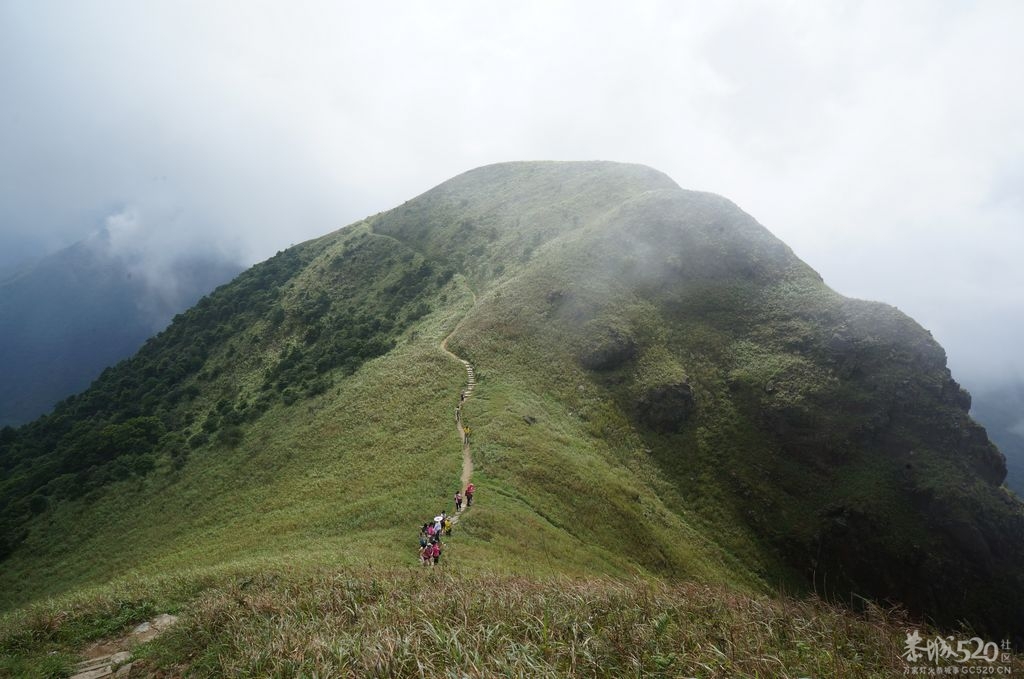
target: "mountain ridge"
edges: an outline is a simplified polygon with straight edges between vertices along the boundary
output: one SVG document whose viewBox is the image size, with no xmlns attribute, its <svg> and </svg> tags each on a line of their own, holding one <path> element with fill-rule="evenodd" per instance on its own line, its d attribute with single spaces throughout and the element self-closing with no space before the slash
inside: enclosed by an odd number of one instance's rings
<svg viewBox="0 0 1024 679">
<path fill-rule="evenodd" d="M 755 220 L 723 197 L 681 189 L 664 174 L 642 166 L 555 162 L 502 164 L 469 171 L 393 209 L 290 249 L 251 269 L 185 313 L 130 360 L 105 374 L 90 391 L 59 406 L 53 415 L 2 436 L 0 458 L 9 477 L 0 488 L 9 540 L 3 588 L 31 598 L 101 581 L 127 569 L 150 576 L 171 567 L 203 568 L 286 553 L 324 564 L 353 558 L 394 565 L 424 500 L 447 503 L 461 463 L 447 426 L 461 380 L 438 345 L 450 334 L 452 351 L 474 363 L 479 387 L 466 414 L 473 427 L 475 473 L 485 499 L 460 526 L 465 537 L 450 557 L 488 569 L 612 575 L 635 573 L 712 582 L 742 591 L 807 590 L 841 601 L 857 595 L 895 601 L 949 626 L 964 618 L 983 630 L 1019 630 L 1020 577 L 1009 566 L 1022 551 L 1020 502 L 1000 489 L 1006 464 L 966 413 L 970 402 L 949 374 L 941 347 L 916 323 L 890 306 L 844 299 Z M 135 538 L 118 559 L 72 566 L 72 555 L 103 550 L 125 534 Z M 116 512 L 131 497 L 145 515 L 167 517 L 162 527 Z M 500 556 L 524 548 L 524 563 L 507 563 Z M 79 525 L 97 529 L 88 537 L 74 536 Z"/>
</svg>

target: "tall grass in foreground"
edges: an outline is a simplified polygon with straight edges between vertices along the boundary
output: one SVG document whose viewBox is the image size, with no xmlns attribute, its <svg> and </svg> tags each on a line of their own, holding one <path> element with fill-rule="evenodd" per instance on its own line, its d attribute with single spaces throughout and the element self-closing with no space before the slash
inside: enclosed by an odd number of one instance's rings
<svg viewBox="0 0 1024 679">
<path fill-rule="evenodd" d="M 890 615 L 877 610 L 862 618 L 813 599 L 799 601 L 756 597 L 698 584 L 669 584 L 601 579 L 556 579 L 544 581 L 492 576 L 460 577 L 440 569 L 382 574 L 320 573 L 298 580 L 270 573 L 215 589 L 187 609 L 183 622 L 147 650 L 150 666 L 201 677 L 525 676 L 534 677 L 634 676 L 767 677 L 890 677 L 902 672 L 900 652 L 906 629 Z"/>
<path fill-rule="evenodd" d="M 453 565 L 387 571 L 333 570 L 268 564 L 188 576 L 129 582 L 45 601 L 0 618 L 0 677 L 66 677 L 81 650 L 92 640 L 115 638 L 159 611 L 179 612 L 182 620 L 161 638 L 137 649 L 138 664 L 132 676 L 189 677 L 743 677 L 890 677 L 903 675 L 902 651 L 908 630 L 916 628 L 929 638 L 939 633 L 893 612 L 871 607 L 862 616 L 814 598 L 798 599 L 747 594 L 715 585 L 603 578 L 538 578 L 468 574 Z M 1020 658 L 1013 658 L 1015 675 L 1024 671 Z"/>
</svg>

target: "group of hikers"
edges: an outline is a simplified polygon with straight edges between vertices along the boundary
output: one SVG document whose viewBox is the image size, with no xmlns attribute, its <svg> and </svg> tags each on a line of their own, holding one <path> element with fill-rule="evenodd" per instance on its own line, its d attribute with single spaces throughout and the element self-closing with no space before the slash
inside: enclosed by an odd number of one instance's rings
<svg viewBox="0 0 1024 679">
<path fill-rule="evenodd" d="M 442 534 L 450 537 L 453 523 L 452 519 L 444 510 L 432 520 L 423 524 L 420 531 L 420 548 L 419 553 L 421 565 L 435 565 L 439 562 L 443 546 L 441 538 Z"/>
<path fill-rule="evenodd" d="M 449 516 L 446 510 L 442 510 L 433 520 L 425 522 L 420 529 L 419 542 L 419 551 L 420 563 L 424 566 L 429 565 L 433 566 L 439 563 L 444 544 L 441 536 L 450 536 L 456 517 Z M 455 423 L 460 426 L 463 444 L 468 446 L 470 442 L 471 428 L 462 421 L 462 407 L 468 395 L 468 390 L 463 390 L 460 394 L 459 403 L 455 410 Z M 475 490 L 474 484 L 470 482 L 466 487 L 464 493 L 457 491 L 454 496 L 455 509 L 456 515 L 462 512 L 464 499 L 466 507 L 471 507 Z"/>
<path fill-rule="evenodd" d="M 419 540 L 419 554 L 421 566 L 438 565 L 444 545 L 442 537 L 450 536 L 456 518 L 449 515 L 446 510 L 442 510 L 438 515 L 421 525 Z M 475 490 L 474 483 L 469 483 L 465 490 L 465 495 L 458 491 L 454 495 L 456 513 L 462 512 L 463 498 L 467 507 L 472 506 L 472 500 Z"/>
</svg>

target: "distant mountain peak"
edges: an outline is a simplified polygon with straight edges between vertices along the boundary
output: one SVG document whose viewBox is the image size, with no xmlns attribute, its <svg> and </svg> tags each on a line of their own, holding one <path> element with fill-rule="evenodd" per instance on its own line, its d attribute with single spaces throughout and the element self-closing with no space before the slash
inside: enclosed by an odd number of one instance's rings
<svg viewBox="0 0 1024 679">
<path fill-rule="evenodd" d="M 46 257 L 21 270 L 19 274 L 0 283 L 0 374 L 5 375 L 0 388 L 0 425 L 24 422 L 45 412 L 59 400 L 85 388 L 104 369 L 131 355 L 148 337 L 167 326 L 172 317 L 241 271 L 240 265 L 200 253 L 168 262 L 169 268 L 147 277 L 144 259 L 126 259 L 111 249 L 107 229 L 101 229 L 82 241 Z"/>
</svg>

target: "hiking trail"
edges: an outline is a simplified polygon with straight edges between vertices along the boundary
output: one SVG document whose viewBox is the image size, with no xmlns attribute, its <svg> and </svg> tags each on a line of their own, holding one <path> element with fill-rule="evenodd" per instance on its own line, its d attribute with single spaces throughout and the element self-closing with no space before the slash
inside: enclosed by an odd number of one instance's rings
<svg viewBox="0 0 1024 679">
<path fill-rule="evenodd" d="M 96 641 L 81 652 L 86 659 L 75 666 L 70 679 L 101 679 L 107 677 L 121 678 L 130 676 L 134 665 L 132 650 L 136 646 L 147 642 L 160 635 L 177 622 L 178 617 L 170 614 L 161 614 L 150 620 L 135 626 L 131 632 L 119 638 Z"/>
<path fill-rule="evenodd" d="M 476 384 L 475 369 L 469 361 L 458 356 L 448 349 L 448 343 L 450 339 L 459 329 L 466 316 L 456 326 L 441 342 L 440 347 L 443 352 L 463 365 L 466 371 L 467 377 L 466 387 L 460 395 L 460 401 L 458 405 L 460 415 L 456 420 L 456 425 L 460 441 L 462 445 L 462 454 L 463 460 L 460 484 L 460 492 L 465 489 L 472 479 L 473 466 L 470 443 L 467 439 L 463 423 L 464 407 L 471 397 Z M 452 522 L 456 523 L 461 510 L 453 517 Z M 477 299 L 475 294 L 471 289 L 474 307 Z M 464 504 L 463 511 L 469 506 Z"/>
</svg>

